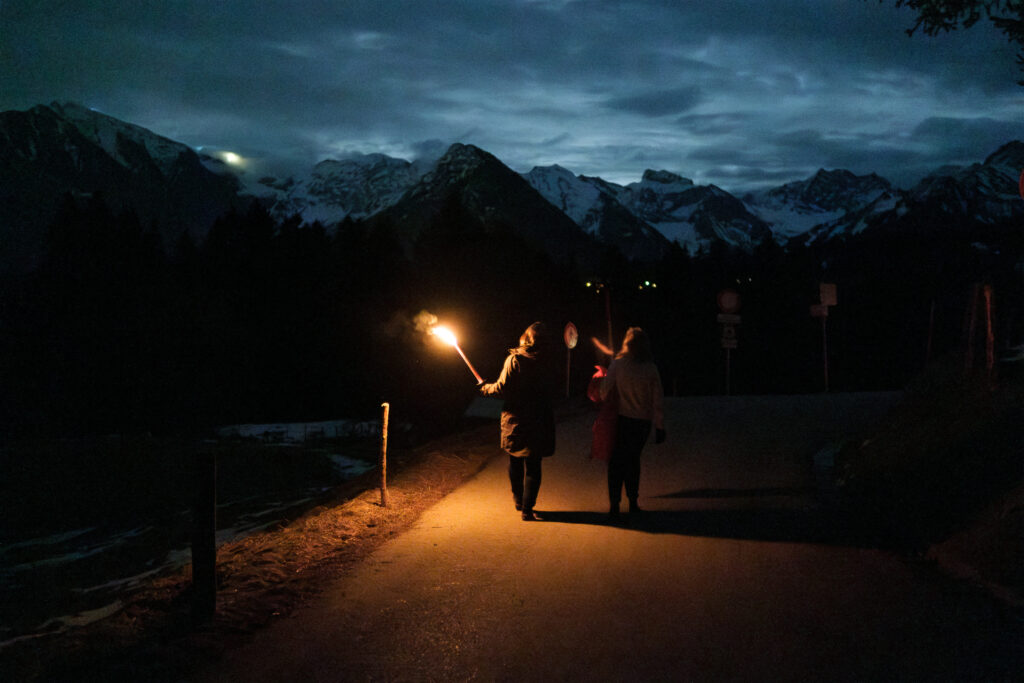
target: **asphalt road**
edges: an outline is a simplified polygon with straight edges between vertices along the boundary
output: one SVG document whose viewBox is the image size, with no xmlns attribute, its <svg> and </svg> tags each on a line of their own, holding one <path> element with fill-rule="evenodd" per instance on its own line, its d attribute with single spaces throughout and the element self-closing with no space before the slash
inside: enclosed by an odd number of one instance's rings
<svg viewBox="0 0 1024 683">
<path fill-rule="evenodd" d="M 811 461 L 823 446 L 858 433 L 897 399 L 892 393 L 824 396 L 684 398 L 668 400 L 667 443 L 645 449 L 640 503 L 649 511 L 641 522 L 608 525 L 603 463 L 587 460 L 590 415 L 560 423 L 557 455 L 546 461 L 538 508 L 542 522 L 522 522 L 513 509 L 502 458 L 426 512 L 411 530 L 385 544 L 356 571 L 342 578 L 315 604 L 260 632 L 251 644 L 232 651 L 202 680 L 221 681 L 917 681 L 1020 680 L 1024 669 L 1024 626 L 1018 617 L 973 588 L 863 542 L 821 506 Z"/>
</svg>

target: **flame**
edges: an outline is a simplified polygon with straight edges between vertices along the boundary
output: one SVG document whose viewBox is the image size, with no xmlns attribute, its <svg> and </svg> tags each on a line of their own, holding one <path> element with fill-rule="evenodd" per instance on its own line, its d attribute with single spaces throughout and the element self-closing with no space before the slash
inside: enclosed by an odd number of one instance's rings
<svg viewBox="0 0 1024 683">
<path fill-rule="evenodd" d="M 445 343 L 452 346 L 457 347 L 458 345 L 457 339 L 453 331 L 444 326 L 436 326 L 431 329 L 431 333 L 441 339 Z"/>
</svg>

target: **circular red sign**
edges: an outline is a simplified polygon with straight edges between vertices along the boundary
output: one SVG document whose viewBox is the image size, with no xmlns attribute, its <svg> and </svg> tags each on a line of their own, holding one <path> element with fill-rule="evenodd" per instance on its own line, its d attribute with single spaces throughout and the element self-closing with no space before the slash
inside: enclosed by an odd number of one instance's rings
<svg viewBox="0 0 1024 683">
<path fill-rule="evenodd" d="M 570 322 L 564 327 L 563 338 L 568 349 L 574 349 L 578 342 L 578 331 L 576 327 L 573 323 Z"/>
<path fill-rule="evenodd" d="M 740 309 L 740 297 L 739 293 L 731 289 L 724 289 L 717 294 L 717 303 L 721 312 L 726 313 L 734 313 Z"/>
</svg>

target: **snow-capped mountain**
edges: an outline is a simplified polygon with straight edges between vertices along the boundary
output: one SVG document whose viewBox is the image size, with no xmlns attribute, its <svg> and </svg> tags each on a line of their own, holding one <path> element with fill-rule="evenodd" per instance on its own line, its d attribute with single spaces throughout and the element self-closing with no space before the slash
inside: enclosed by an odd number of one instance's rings
<svg viewBox="0 0 1024 683">
<path fill-rule="evenodd" d="M 909 209 L 915 206 L 928 205 L 951 216 L 976 218 L 981 222 L 989 223 L 1021 215 L 1024 207 L 1018 192 L 1018 180 L 1024 165 L 1024 142 L 1014 141 L 1005 145 L 991 155 L 982 163 L 963 167 L 943 168 L 928 176 L 908 192 L 903 204 Z"/>
<path fill-rule="evenodd" d="M 630 192 L 625 188 L 597 178 L 575 175 L 557 164 L 546 167 L 536 167 L 524 176 L 528 183 L 552 204 L 558 208 L 588 233 L 603 242 L 617 247 L 629 258 L 643 260 L 655 260 L 661 257 L 670 245 L 665 235 L 625 206 L 620 199 Z"/>
<path fill-rule="evenodd" d="M 0 111 L 0 271 L 30 269 L 41 255 L 48 226 L 63 196 L 101 194 L 113 211 L 134 210 L 146 226 L 155 226 L 168 245 L 186 231 L 195 236 L 203 235 L 215 219 L 237 202 L 238 182 L 233 176 L 219 176 L 207 170 L 193 149 L 133 125 L 74 104 L 56 103 L 23 111 Z"/>
<path fill-rule="evenodd" d="M 821 170 L 806 180 L 793 182 L 764 192 L 746 195 L 743 200 L 753 213 L 772 225 L 777 241 L 784 242 L 805 234 L 819 225 L 837 222 L 845 216 L 854 214 L 874 205 L 886 207 L 887 200 L 895 200 L 897 193 L 888 181 L 874 174 L 859 176 L 845 170 Z"/>
<path fill-rule="evenodd" d="M 721 242 L 749 251 L 771 235 L 782 244 L 823 243 L 874 229 L 912 229 L 941 224 L 946 229 L 969 229 L 974 225 L 997 225 L 1024 218 L 1024 203 L 1017 194 L 1017 180 L 1024 165 L 1024 142 L 1009 142 L 979 164 L 937 170 L 909 191 L 897 190 L 877 174 L 858 176 L 844 170 L 820 170 L 808 179 L 739 198 L 714 185 L 700 186 L 677 173 L 648 169 L 639 182 L 623 185 L 577 174 L 560 166 L 537 167 L 524 174 L 515 173 L 494 156 L 474 146 L 456 143 L 435 163 L 411 162 L 378 154 L 319 163 L 306 174 L 292 177 L 251 177 L 213 157 L 202 157 L 185 145 L 79 105 L 56 103 L 0 114 L 0 271 L 29 269 L 42 252 L 47 227 L 63 195 L 101 194 L 114 211 L 134 210 L 147 226 L 156 226 L 169 245 L 184 231 L 201 238 L 220 214 L 257 198 L 279 219 L 298 215 L 306 223 L 318 221 L 330 228 L 344 217 L 387 220 L 408 245 L 452 201 L 482 224 L 510 229 L 560 259 L 571 258 L 574 248 L 593 256 L 602 244 L 614 246 L 630 259 L 658 260 L 675 239 L 692 253 Z"/>
<path fill-rule="evenodd" d="M 456 143 L 394 204 L 375 215 L 375 221 L 393 226 L 403 243 L 411 245 L 422 232 L 436 222 L 443 211 L 458 212 L 480 223 L 487 230 L 510 230 L 562 263 L 592 261 L 597 253 L 596 242 L 563 213 L 543 198 L 517 173 L 510 169 L 492 155 L 472 145 Z"/>
<path fill-rule="evenodd" d="M 929 175 L 908 192 L 886 191 L 871 202 L 836 219 L 813 227 L 800 238 L 807 243 L 819 243 L 870 230 L 956 231 L 973 229 L 980 225 L 1014 225 L 1024 219 L 1024 202 L 1019 195 L 1018 184 L 1021 171 L 1024 167 L 1024 143 L 1014 140 L 1000 148 L 983 162 L 964 167 L 943 167 Z"/>
<path fill-rule="evenodd" d="M 432 164 L 405 161 L 381 154 L 371 154 L 342 160 L 323 160 L 306 175 L 281 179 L 267 176 L 246 183 L 244 193 L 262 200 L 272 215 L 281 219 L 297 215 L 306 223 L 318 222 L 329 226 L 347 217 L 359 219 L 368 217 L 392 205 L 429 170 Z"/>
<path fill-rule="evenodd" d="M 653 233 L 678 242 L 693 253 L 717 240 L 748 249 L 768 236 L 769 225 L 746 209 L 741 201 L 716 186 L 695 186 L 691 180 L 667 171 L 646 170 L 640 182 L 622 186 L 596 178 L 577 176 L 559 166 L 536 167 L 525 176 L 533 187 L 585 229 L 606 241 L 612 241 L 601 227 L 613 217 L 630 227 L 619 232 L 620 236 L 630 238 L 638 234 L 649 237 Z"/>
</svg>

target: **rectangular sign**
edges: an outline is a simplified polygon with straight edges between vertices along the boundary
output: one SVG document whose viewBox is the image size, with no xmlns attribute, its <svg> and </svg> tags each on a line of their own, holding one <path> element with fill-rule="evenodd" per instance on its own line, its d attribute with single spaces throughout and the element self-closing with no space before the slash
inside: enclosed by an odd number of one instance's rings
<svg viewBox="0 0 1024 683">
<path fill-rule="evenodd" d="M 741 321 L 741 315 L 736 314 L 721 313 L 717 315 L 717 322 L 725 324 L 738 325 Z"/>
<path fill-rule="evenodd" d="M 837 305 L 837 292 L 836 285 L 831 283 L 820 283 L 819 294 L 820 292 L 820 303 L 825 306 L 833 306 Z"/>
</svg>

